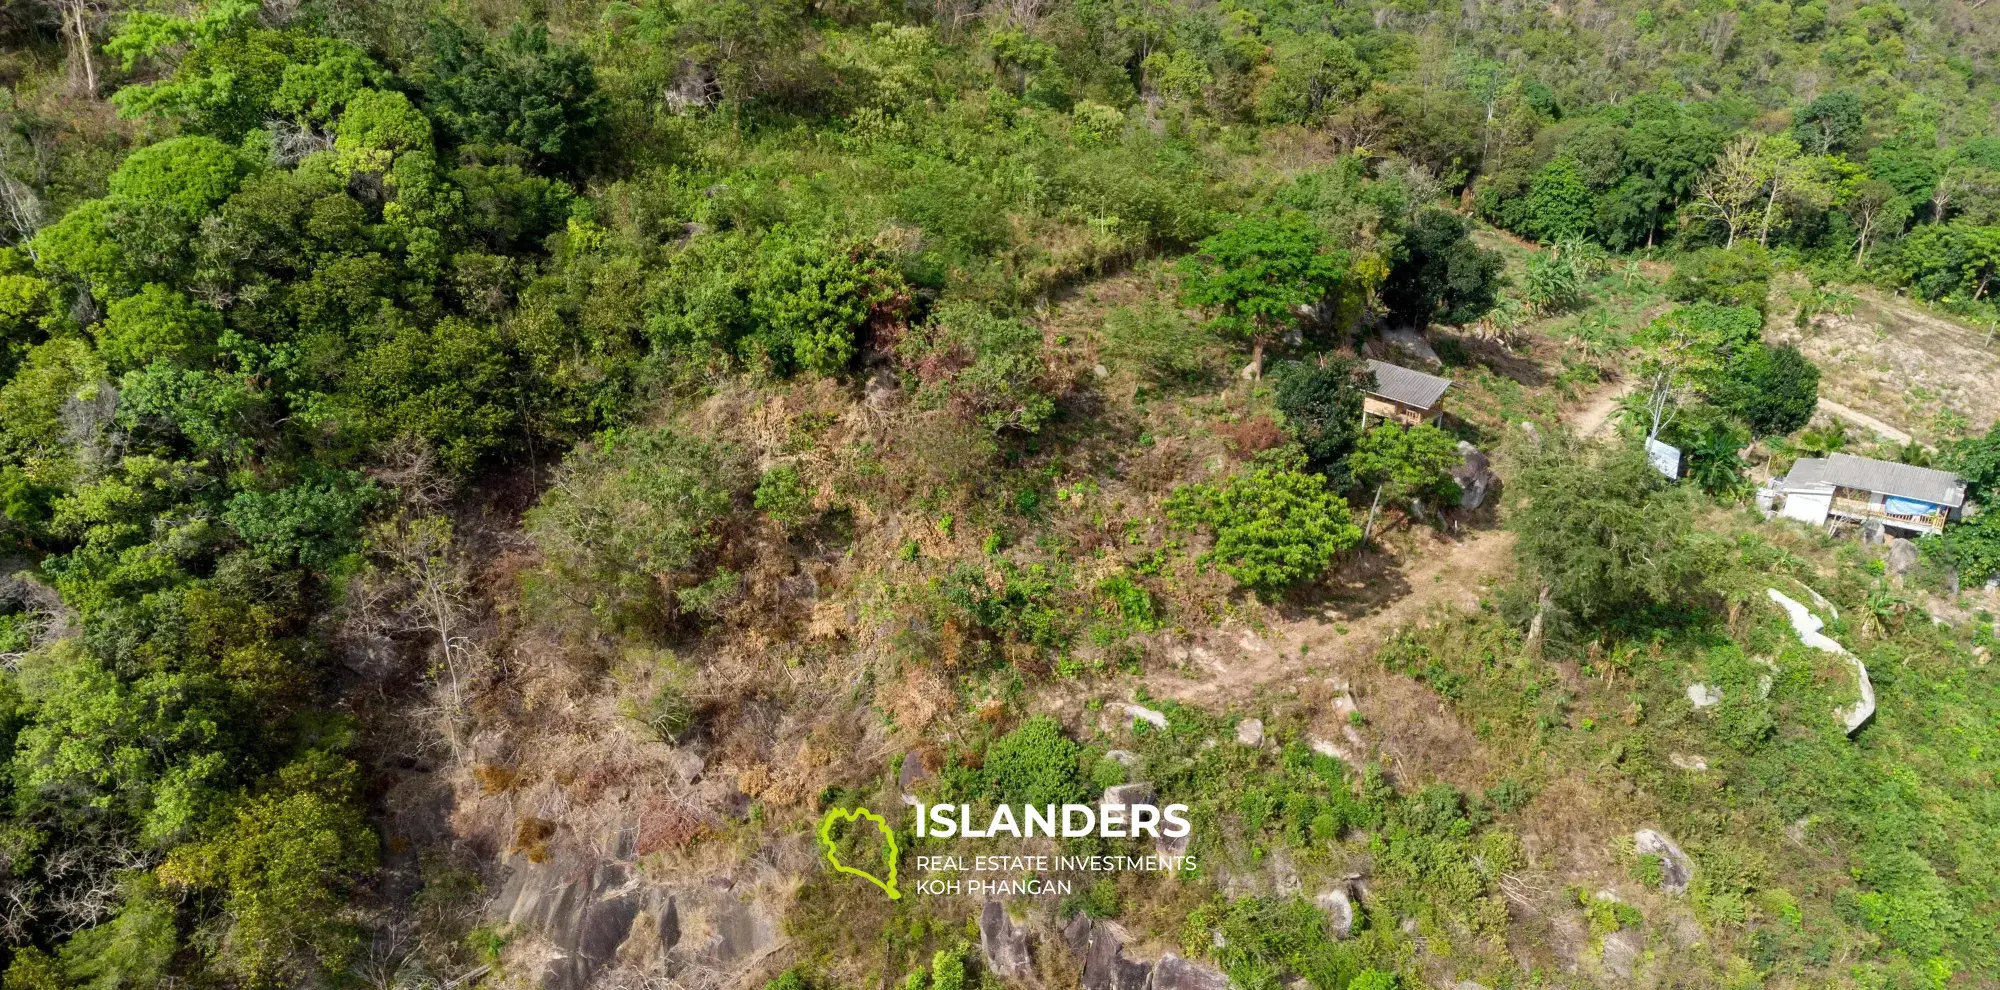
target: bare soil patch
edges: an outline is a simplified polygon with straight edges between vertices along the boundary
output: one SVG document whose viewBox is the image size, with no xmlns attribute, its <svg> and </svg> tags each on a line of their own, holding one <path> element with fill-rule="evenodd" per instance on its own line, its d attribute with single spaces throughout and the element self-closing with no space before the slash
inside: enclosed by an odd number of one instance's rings
<svg viewBox="0 0 2000 990">
<path fill-rule="evenodd" d="M 1983 331 L 1949 321 L 1898 300 L 1873 293 L 1860 293 L 1852 314 L 1819 316 L 1804 330 L 1784 326 L 1776 336 L 1795 345 L 1822 370 L 1822 395 L 1931 444 L 1948 438 L 1939 414 L 1949 411 L 1964 417 L 1971 429 L 1982 431 L 2000 418 L 2000 350 L 1989 344 Z"/>
</svg>

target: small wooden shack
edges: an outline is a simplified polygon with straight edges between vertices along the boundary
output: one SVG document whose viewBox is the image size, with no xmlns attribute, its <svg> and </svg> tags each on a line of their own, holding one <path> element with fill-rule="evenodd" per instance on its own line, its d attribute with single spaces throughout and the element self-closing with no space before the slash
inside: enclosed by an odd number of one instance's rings
<svg viewBox="0 0 2000 990">
<path fill-rule="evenodd" d="M 1363 427 L 1368 426 L 1371 418 L 1411 426 L 1426 422 L 1441 426 L 1443 418 L 1442 402 L 1445 391 L 1453 384 L 1451 380 L 1369 358 L 1365 364 L 1375 377 L 1375 387 L 1363 400 Z"/>
</svg>

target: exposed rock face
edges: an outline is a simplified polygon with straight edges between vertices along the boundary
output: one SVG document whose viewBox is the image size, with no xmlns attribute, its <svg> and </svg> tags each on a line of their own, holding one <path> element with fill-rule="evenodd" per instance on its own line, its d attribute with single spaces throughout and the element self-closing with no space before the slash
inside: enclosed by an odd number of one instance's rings
<svg viewBox="0 0 2000 990">
<path fill-rule="evenodd" d="M 1258 748 L 1262 746 L 1264 739 L 1264 725 L 1260 719 L 1251 718 L 1243 720 L 1236 725 L 1236 741 L 1241 745 L 1253 748 Z"/>
<path fill-rule="evenodd" d="M 1836 715 L 1841 718 L 1850 736 L 1875 713 L 1876 699 L 1871 680 L 1865 665 L 1837 642 L 1821 632 L 1824 622 L 1801 604 L 1775 589 L 1766 589 L 1769 598 L 1787 612 L 1792 625 L 1804 645 L 1845 657 L 1855 668 L 1860 699 L 1852 706 L 1836 710 Z"/>
<path fill-rule="evenodd" d="M 1130 751 L 1119 749 L 1114 749 L 1106 752 L 1105 757 L 1119 764 L 1129 770 L 1138 767 L 1142 759 L 1136 754 Z"/>
<path fill-rule="evenodd" d="M 1315 897 L 1315 904 L 1327 915 L 1330 934 L 1337 939 L 1344 939 L 1352 936 L 1355 918 L 1355 910 L 1351 885 L 1350 880 Z"/>
<path fill-rule="evenodd" d="M 1607 970 L 1622 980 L 1630 980 L 1633 975 L 1634 967 L 1641 953 L 1642 946 L 1635 932 L 1621 930 L 1605 936 L 1602 946 L 1602 960 Z"/>
<path fill-rule="evenodd" d="M 1084 960 L 1082 984 L 1086 990 L 1146 990 L 1151 980 L 1153 965 L 1147 962 L 1131 960 L 1124 955 L 1124 945 L 1129 936 L 1119 925 L 1101 919 L 1093 922 L 1079 915 L 1086 924 L 1082 931 L 1081 948 L 1072 938 L 1072 947 Z M 1077 926 L 1074 920 L 1069 927 L 1070 932 L 1076 930 Z"/>
<path fill-rule="evenodd" d="M 1124 946 L 1130 937 L 1120 926 L 1105 920 L 1093 920 L 1080 912 L 1064 927 L 1064 938 L 1073 953 L 1084 960 L 1082 986 L 1087 990 L 1229 990 L 1230 984 L 1223 972 L 1205 964 L 1181 958 L 1171 953 L 1163 955 L 1156 963 L 1129 959 L 1124 955 Z"/>
<path fill-rule="evenodd" d="M 1723 700 L 1723 696 L 1719 690 L 1709 685 L 1701 683 L 1691 684 L 1687 689 L 1686 696 L 1696 711 L 1717 705 Z"/>
<path fill-rule="evenodd" d="M 1120 807 L 1129 809 L 1132 805 L 1149 805 L 1155 803 L 1155 789 L 1151 783 L 1138 782 L 1111 786 L 1105 789 L 1100 804 L 1104 808 Z"/>
<path fill-rule="evenodd" d="M 692 965 L 730 973 L 751 963 L 780 942 L 778 922 L 758 904 L 739 897 L 726 880 L 684 889 L 645 883 L 628 861 L 630 849 L 619 849 L 620 858 L 594 861 L 578 856 L 560 856 L 539 864 L 519 855 L 509 862 L 514 869 L 498 896 L 487 907 L 488 918 L 532 933 L 546 944 L 536 982 L 547 990 L 583 990 L 606 966 L 621 962 L 670 976 Z"/>
<path fill-rule="evenodd" d="M 1460 507 L 1469 510 L 1479 509 L 1499 482 L 1497 474 L 1492 470 L 1489 457 L 1469 442 L 1461 441 L 1457 444 L 1462 463 L 1448 471 L 1461 490 Z"/>
<path fill-rule="evenodd" d="M 898 785 L 902 800 L 905 804 L 912 805 L 919 803 L 915 791 L 921 784 L 930 779 L 931 775 L 922 765 L 922 761 L 915 752 L 904 755 L 898 776 Z"/>
<path fill-rule="evenodd" d="M 1013 926 L 1004 905 L 997 901 L 988 901 L 983 907 L 980 919 L 981 947 L 987 969 L 1000 977 L 1015 979 L 1024 978 L 1032 974 L 1032 961 L 1029 950 L 1027 929 Z"/>
<path fill-rule="evenodd" d="M 1650 829 L 1640 829 L 1634 835 L 1634 846 L 1638 853 L 1658 856 L 1662 864 L 1662 888 L 1673 894 L 1684 893 L 1692 877 L 1693 864 L 1683 851 L 1669 838 L 1660 832 Z"/>
<path fill-rule="evenodd" d="M 1169 953 L 1162 957 L 1154 967 L 1151 990 L 1230 990 L 1229 980 L 1221 971 L 1202 963 L 1190 961 Z"/>
<path fill-rule="evenodd" d="M 1915 567 L 1919 557 L 1918 546 L 1912 541 L 1901 537 L 1890 541 L 1886 560 L 1887 572 L 1892 576 L 1901 576 L 1907 574 Z"/>
<path fill-rule="evenodd" d="M 1168 720 L 1164 713 L 1138 705 L 1128 704 L 1123 707 L 1128 720 L 1128 726 L 1133 726 L 1140 721 L 1146 722 L 1157 728 L 1165 729 L 1168 725 Z"/>
</svg>

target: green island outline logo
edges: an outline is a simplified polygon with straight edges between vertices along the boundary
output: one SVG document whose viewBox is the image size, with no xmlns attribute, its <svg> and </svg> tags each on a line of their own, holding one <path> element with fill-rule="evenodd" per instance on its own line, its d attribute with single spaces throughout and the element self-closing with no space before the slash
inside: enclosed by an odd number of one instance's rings
<svg viewBox="0 0 2000 990">
<path fill-rule="evenodd" d="M 851 810 L 836 807 L 829 810 L 820 823 L 818 837 L 829 863 L 837 872 L 859 876 L 881 888 L 892 901 L 901 897 L 896 887 L 897 867 L 899 853 L 894 833 L 884 818 L 861 806 Z M 845 865 L 839 860 L 832 836 L 832 829 L 839 820 L 858 821 L 864 818 L 870 820 L 886 839 L 889 874 L 886 882 L 871 873 Z"/>
</svg>

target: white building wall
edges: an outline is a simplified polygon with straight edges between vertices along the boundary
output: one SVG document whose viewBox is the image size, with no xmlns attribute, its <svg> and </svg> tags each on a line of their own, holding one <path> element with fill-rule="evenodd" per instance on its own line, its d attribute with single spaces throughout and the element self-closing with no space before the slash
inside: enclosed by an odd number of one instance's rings
<svg viewBox="0 0 2000 990">
<path fill-rule="evenodd" d="M 1785 517 L 1814 525 L 1824 525 L 1829 512 L 1833 493 L 1830 487 L 1823 491 L 1808 489 L 1789 490 L 1785 492 L 1784 504 L 1780 514 Z"/>
</svg>

